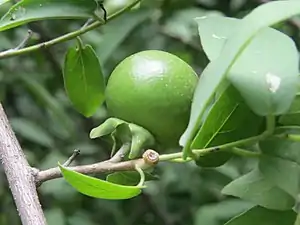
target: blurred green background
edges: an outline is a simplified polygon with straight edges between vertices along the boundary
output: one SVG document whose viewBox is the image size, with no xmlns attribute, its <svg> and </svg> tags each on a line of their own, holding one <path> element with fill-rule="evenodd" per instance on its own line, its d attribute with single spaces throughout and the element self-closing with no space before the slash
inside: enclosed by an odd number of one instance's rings
<svg viewBox="0 0 300 225">
<path fill-rule="evenodd" d="M 47 217 L 49 225 L 174 225 L 220 225 L 251 206 L 248 202 L 221 195 L 220 190 L 229 182 L 249 170 L 253 162 L 239 158 L 234 158 L 223 166 L 215 169 L 204 169 L 196 167 L 194 163 L 178 164 L 165 163 L 158 166 L 155 171 L 160 177 L 159 181 L 148 183 L 148 187 L 140 196 L 133 199 L 121 201 L 109 201 L 90 198 L 76 192 L 62 179 L 45 182 L 39 189 L 40 199 Z M 76 160 L 75 164 L 85 164 L 108 159 L 110 152 L 110 145 L 100 140 L 89 140 L 88 135 L 91 129 L 104 121 L 108 116 L 104 105 L 92 118 L 87 119 L 75 111 L 65 93 L 61 69 L 66 49 L 75 43 L 74 40 L 22 56 L 0 60 L 0 97 L 11 123 L 31 165 L 41 169 L 46 169 L 57 165 L 57 161 L 63 162 L 72 154 L 73 149 L 81 149 L 81 155 Z M 136 52 L 148 49 L 158 49 L 173 53 L 192 65 L 199 75 L 208 62 L 201 46 L 196 25 L 193 18 L 213 14 L 221 14 L 232 17 L 241 17 L 264 1 L 260 0 L 143 0 L 139 8 L 135 9 L 102 27 L 83 35 L 82 39 L 94 47 L 100 59 L 105 76 L 108 77 L 114 67 L 124 58 Z M 18 46 L 29 28 L 35 32 L 29 44 L 41 42 L 80 28 L 85 21 L 56 21 L 36 22 L 24 27 L 2 32 L 0 36 L 0 51 Z M 0 225 L 16 225 L 20 223 L 2 168 L 0 166 Z M 297 19 L 281 24 L 278 28 L 289 34 L 299 47 L 299 23 Z M 105 6 L 110 15 L 117 7 L 132 2 L 132 0 L 105 0 Z M 8 3 L 0 9 L 1 16 L 10 7 Z"/>
</svg>

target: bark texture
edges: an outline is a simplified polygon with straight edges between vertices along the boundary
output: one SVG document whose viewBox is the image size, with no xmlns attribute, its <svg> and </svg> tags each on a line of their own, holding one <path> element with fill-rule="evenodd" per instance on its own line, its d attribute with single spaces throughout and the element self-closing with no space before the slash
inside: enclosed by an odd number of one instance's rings
<svg viewBox="0 0 300 225">
<path fill-rule="evenodd" d="M 17 209 L 23 225 L 45 225 L 47 224 L 38 198 L 33 171 L 29 165 L 13 131 L 12 130 L 6 115 L 3 108 L 0 103 L 0 159 L 6 175 Z"/>
</svg>

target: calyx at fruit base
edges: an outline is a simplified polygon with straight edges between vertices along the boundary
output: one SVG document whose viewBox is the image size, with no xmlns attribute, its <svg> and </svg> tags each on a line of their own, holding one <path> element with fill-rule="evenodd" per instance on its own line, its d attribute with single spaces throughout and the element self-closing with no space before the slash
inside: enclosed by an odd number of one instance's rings
<svg viewBox="0 0 300 225">
<path fill-rule="evenodd" d="M 105 122 L 101 124 L 97 127 L 93 128 L 90 133 L 90 137 L 91 139 L 108 137 L 112 140 L 114 144 L 112 150 L 112 156 L 115 152 L 116 148 L 119 143 L 121 146 L 128 145 L 128 157 L 129 159 L 133 159 L 142 156 L 142 153 L 147 149 L 154 146 L 156 142 L 152 134 L 147 130 L 142 127 L 132 123 L 129 123 L 120 119 L 111 117 L 113 118 L 108 118 Z"/>
</svg>

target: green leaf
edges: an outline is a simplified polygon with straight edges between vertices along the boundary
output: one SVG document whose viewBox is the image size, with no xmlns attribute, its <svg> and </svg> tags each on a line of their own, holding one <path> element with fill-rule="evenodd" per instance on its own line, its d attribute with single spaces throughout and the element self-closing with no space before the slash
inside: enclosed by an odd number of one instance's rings
<svg viewBox="0 0 300 225">
<path fill-rule="evenodd" d="M 276 137 L 272 137 L 262 141 L 259 144 L 261 150 L 264 154 L 260 159 L 259 166 L 260 170 L 268 180 L 276 185 L 280 188 L 288 193 L 295 198 L 296 198 L 299 192 L 300 182 L 300 154 L 299 150 L 300 146 L 300 143 L 286 139 Z M 291 130 L 283 130 L 281 131 L 287 134 L 291 134 L 294 132 Z"/>
<path fill-rule="evenodd" d="M 198 29 L 201 43 L 203 49 L 209 60 L 212 61 L 216 59 L 220 56 L 226 42 L 230 37 L 233 34 L 237 31 L 240 26 L 239 19 L 232 18 L 220 16 L 212 16 L 206 17 L 202 19 L 195 19 L 198 25 Z"/>
<path fill-rule="evenodd" d="M 54 141 L 51 137 L 51 136 L 44 128 L 30 120 L 19 118 L 11 118 L 10 121 L 11 124 L 13 129 L 16 133 L 16 134 L 21 136 L 26 139 L 32 142 L 48 148 L 54 146 Z"/>
<path fill-rule="evenodd" d="M 300 93 L 298 93 L 296 97 L 292 103 L 292 104 L 288 112 L 280 117 L 279 119 L 279 123 L 283 125 L 294 125 L 292 126 L 300 125 Z"/>
<path fill-rule="evenodd" d="M 257 168 L 249 173 L 233 181 L 224 187 L 222 191 L 223 194 L 235 196 L 254 203 L 261 206 L 269 209 L 280 210 L 285 210 L 290 209 L 294 206 L 295 202 L 294 198 L 284 191 L 275 185 L 265 178 L 263 174 Z"/>
<path fill-rule="evenodd" d="M 206 67 L 201 76 L 198 82 L 198 85 L 195 92 L 191 112 L 190 120 L 186 130 L 180 139 L 180 145 L 184 146 L 183 153 L 183 157 L 185 158 L 189 155 L 191 143 L 201 123 L 203 115 L 208 105 L 213 98 L 216 91 L 220 85 L 225 79 L 226 75 L 234 64 L 238 57 L 246 48 L 251 43 L 251 39 L 262 29 L 287 19 L 300 13 L 300 2 L 296 1 L 277 1 L 264 4 L 255 9 L 242 20 L 243 26 L 240 26 L 238 30 L 232 37 L 227 40 L 220 56 Z M 293 83 L 291 90 L 293 91 Z"/>
<path fill-rule="evenodd" d="M 91 18 L 94 12 L 97 8 L 97 4 L 95 0 L 57 0 L 22 0 L 11 7 L 9 11 L 0 19 L 0 31 L 10 29 L 34 21 L 44 20 L 51 19 L 84 19 Z"/>
<path fill-rule="evenodd" d="M 264 175 L 264 177 L 277 186 L 295 198 L 299 192 L 300 176 L 300 168 L 298 164 L 294 162 L 282 159 L 278 157 L 272 157 L 272 154 L 265 156 L 263 155 L 260 159 L 259 166 L 260 170 Z M 287 150 L 289 149 L 285 149 L 283 150 Z"/>
<path fill-rule="evenodd" d="M 237 216 L 226 223 L 225 225 L 251 225 L 255 224 L 260 225 L 293 225 L 296 219 L 297 215 L 294 211 L 290 210 L 286 211 L 279 211 L 267 209 L 259 206 L 256 206 Z"/>
<path fill-rule="evenodd" d="M 140 175 L 138 172 L 132 171 L 126 171 L 122 172 L 115 172 L 111 174 L 108 175 L 106 180 L 112 183 L 123 185 L 129 185 L 133 186 L 138 184 L 140 180 Z M 148 173 L 145 173 L 145 181 L 155 180 L 159 179 L 158 178 Z"/>
<path fill-rule="evenodd" d="M 257 135 L 263 120 L 263 118 L 254 114 L 245 103 L 237 90 L 231 85 L 230 85 L 221 93 L 211 108 L 204 122 L 192 143 L 191 148 L 198 149 L 215 146 L 235 141 L 252 136 Z M 200 166 L 207 167 L 216 167 L 223 164 L 231 157 L 231 153 L 219 151 L 199 158 L 196 163 Z"/>
<path fill-rule="evenodd" d="M 208 225 L 220 225 L 220 221 L 226 221 L 246 210 L 253 207 L 253 204 L 242 200 L 240 199 L 228 199 L 215 203 L 207 204 L 203 205 L 196 211 L 195 216 L 195 224 L 199 225 L 203 224 Z"/>
<path fill-rule="evenodd" d="M 205 10 L 199 7 L 190 7 L 188 8 L 184 8 L 180 10 L 177 10 L 172 13 L 172 16 L 168 18 L 162 28 L 164 33 L 168 34 L 173 37 L 177 37 L 185 43 L 194 43 L 197 37 L 197 24 L 192 20 L 196 17 L 205 16 L 217 16 L 215 15 L 222 16 L 222 12 L 218 11 L 209 10 Z M 206 50 L 205 45 L 202 45 L 204 51 Z"/>
<path fill-rule="evenodd" d="M 104 92 L 105 88 L 104 79 L 99 61 L 96 55 L 91 46 L 87 45 L 83 46 L 81 42 L 78 47 L 70 48 L 66 54 L 63 73 L 65 88 L 71 101 L 76 109 L 85 116 L 88 117 L 92 116 L 104 101 Z"/>
<path fill-rule="evenodd" d="M 18 80 L 19 78 L 25 85 L 28 90 L 29 91 L 35 96 L 37 100 L 41 102 L 43 106 L 43 108 L 49 109 L 50 112 L 57 118 L 67 131 L 71 132 L 73 130 L 73 126 L 74 126 L 73 122 L 65 112 L 63 107 L 43 85 L 33 78 L 33 76 L 29 74 L 22 74 L 22 76 L 18 76 Z"/>
<path fill-rule="evenodd" d="M 264 154 L 269 155 L 287 160 L 295 163 L 300 164 L 300 142 L 287 139 L 283 138 L 271 137 L 267 139 L 259 142 L 259 146 Z M 291 128 L 278 128 L 276 134 L 281 135 L 279 134 L 287 135 L 292 134 L 296 135 L 300 135 L 300 127 L 295 127 Z"/>
<path fill-rule="evenodd" d="M 60 169 L 63 175 L 64 179 L 78 191 L 83 194 L 92 197 L 104 199 L 119 200 L 132 198 L 140 194 L 143 187 L 133 186 L 129 186 L 119 185 L 105 181 L 76 172 L 71 170 L 64 167 L 59 164 Z"/>
</svg>

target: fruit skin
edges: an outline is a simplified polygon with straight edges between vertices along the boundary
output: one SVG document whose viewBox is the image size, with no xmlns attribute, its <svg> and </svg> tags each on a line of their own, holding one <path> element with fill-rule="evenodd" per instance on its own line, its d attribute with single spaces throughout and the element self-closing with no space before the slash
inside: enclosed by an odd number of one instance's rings
<svg viewBox="0 0 300 225">
<path fill-rule="evenodd" d="M 197 85 L 198 77 L 194 70 L 185 62 L 178 57 L 167 52 L 156 50 L 146 50 L 132 55 L 124 59 L 113 71 L 108 81 L 106 89 L 106 102 L 109 113 L 116 117 L 143 127 L 150 131 L 154 136 L 159 144 L 164 147 L 178 147 L 179 138 L 186 128 L 189 120 L 191 104 L 194 91 Z"/>
</svg>

